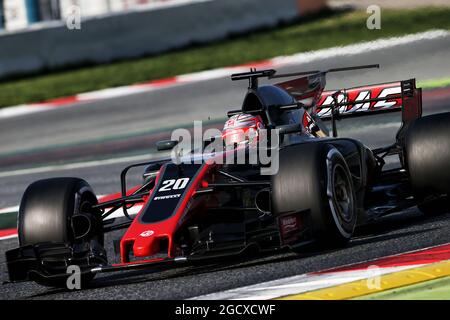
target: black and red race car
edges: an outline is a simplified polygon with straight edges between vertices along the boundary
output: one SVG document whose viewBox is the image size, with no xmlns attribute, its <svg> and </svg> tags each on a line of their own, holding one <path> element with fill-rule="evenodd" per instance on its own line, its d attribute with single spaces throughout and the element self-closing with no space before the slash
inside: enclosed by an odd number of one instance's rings
<svg viewBox="0 0 450 320">
<path fill-rule="evenodd" d="M 275 70 L 262 70 L 232 75 L 232 80 L 249 80 L 249 87 L 241 108 L 227 113 L 230 118 L 225 127 L 227 135 L 241 125 L 241 140 L 232 142 L 234 148 L 210 153 L 208 159 L 222 157 L 226 154 L 244 150 L 244 155 L 262 146 L 249 143 L 247 128 L 275 130 L 278 138 L 276 171 L 269 175 L 261 174 L 261 170 L 274 163 L 222 163 L 211 161 L 193 161 L 197 154 L 184 155 L 174 163 L 173 157 L 126 167 L 121 174 L 121 197 L 100 203 L 88 183 L 79 178 L 57 178 L 38 181 L 29 186 L 23 196 L 18 217 L 19 247 L 6 253 L 10 281 L 32 281 L 51 286 L 65 285 L 68 265 L 78 265 L 86 283 L 98 273 L 144 268 L 164 268 L 215 261 L 225 257 L 238 256 L 249 250 L 265 252 L 287 249 L 301 252 L 305 245 L 315 242 L 334 247 L 344 245 L 351 239 L 355 227 L 381 217 L 416 205 L 426 213 L 438 211 L 449 203 L 450 187 L 450 112 L 422 117 L 421 89 L 416 88 L 415 79 L 332 91 L 324 91 L 326 73 L 378 67 L 372 65 L 278 75 Z M 392 145 L 372 150 L 355 139 L 338 137 L 336 121 L 344 117 L 353 117 L 393 111 L 402 111 L 402 123 Z M 121 263 L 108 264 L 104 241 L 104 233 L 126 228 L 122 237 L 113 242 Z M 128 190 L 126 180 L 127 172 L 133 167 L 142 167 L 145 174 L 142 185 Z M 274 79 L 288 77 L 294 79 L 271 85 L 258 85 L 258 78 Z M 158 142 L 158 150 L 175 150 L 179 141 Z M 386 156 L 397 156 L 400 164 L 392 169 L 385 165 Z M 126 219 L 106 219 L 118 209 L 123 210 Z M 131 207 L 140 203 L 143 207 L 133 219 L 128 213 Z M 204 140 L 204 148 L 217 138 Z"/>
</svg>

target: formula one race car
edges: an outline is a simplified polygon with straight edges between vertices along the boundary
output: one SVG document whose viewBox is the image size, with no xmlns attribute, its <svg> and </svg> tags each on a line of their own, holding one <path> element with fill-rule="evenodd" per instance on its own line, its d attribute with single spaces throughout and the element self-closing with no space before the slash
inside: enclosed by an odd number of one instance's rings
<svg viewBox="0 0 450 320">
<path fill-rule="evenodd" d="M 239 256 L 248 250 L 266 252 L 286 249 L 301 252 L 305 245 L 315 242 L 332 247 L 346 245 L 357 226 L 416 205 L 427 214 L 449 207 L 450 183 L 450 112 L 422 117 L 422 90 L 415 87 L 415 79 L 332 91 L 324 91 L 326 73 L 378 67 L 371 65 L 278 75 L 275 70 L 261 70 L 232 75 L 232 80 L 249 80 L 249 87 L 241 108 L 228 113 L 229 118 L 220 137 L 205 139 L 201 150 L 182 154 L 178 149 L 181 142 L 176 140 L 161 141 L 157 144 L 158 150 L 172 151 L 172 158 L 126 166 L 121 175 L 121 197 L 100 203 L 88 183 L 79 178 L 59 178 L 37 181 L 27 188 L 21 201 L 18 223 L 20 247 L 6 252 L 10 281 L 35 281 L 44 285 L 59 286 L 66 284 L 68 266 L 77 265 L 86 284 L 96 273 L 145 268 L 162 268 L 217 261 L 225 257 Z M 402 111 L 402 124 L 392 145 L 371 150 L 355 139 L 338 137 L 335 121 L 345 117 L 355 117 L 393 111 Z M 113 242 L 120 259 L 120 263 L 108 264 L 104 242 L 104 233 L 126 228 L 122 237 Z M 271 156 L 266 163 L 259 158 L 241 163 L 213 161 L 241 151 L 246 156 L 263 149 Z M 145 167 L 142 185 L 127 190 L 126 173 L 134 167 Z M 258 78 L 274 79 L 287 77 L 295 79 L 271 85 L 258 85 Z M 385 161 L 386 156 L 397 156 L 400 164 L 395 168 L 387 168 Z M 273 136 L 266 133 L 271 147 L 262 147 L 263 129 L 277 133 Z M 221 150 L 206 152 L 206 147 L 219 140 Z M 129 213 L 131 206 L 139 204 L 143 206 L 134 218 Z M 126 218 L 106 219 L 119 208 Z"/>
</svg>

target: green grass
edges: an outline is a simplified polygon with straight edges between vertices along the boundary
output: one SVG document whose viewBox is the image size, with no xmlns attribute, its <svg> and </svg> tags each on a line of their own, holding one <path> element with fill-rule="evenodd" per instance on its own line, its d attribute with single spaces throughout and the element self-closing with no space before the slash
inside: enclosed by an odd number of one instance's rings
<svg viewBox="0 0 450 320">
<path fill-rule="evenodd" d="M 12 213 L 8 213 L 0 214 L 0 230 L 10 229 L 18 227 L 17 226 L 17 212 L 10 212 Z"/>
<path fill-rule="evenodd" d="M 426 80 L 418 82 L 418 87 L 425 89 L 441 88 L 450 86 L 450 78 L 440 78 L 442 79 L 438 79 Z"/>
<path fill-rule="evenodd" d="M 432 29 L 450 29 L 450 8 L 422 8 L 413 10 L 382 10 L 382 30 L 367 30 L 366 25 L 367 14 L 363 12 L 351 12 L 326 15 L 313 20 L 300 22 L 273 30 L 266 30 L 208 45 L 194 47 L 157 56 L 122 62 L 49 74 L 0 83 L 0 107 L 40 101 L 95 90 L 141 82 L 209 69 L 255 61 L 282 55 L 286 55 L 381 38 L 419 32 Z"/>
</svg>

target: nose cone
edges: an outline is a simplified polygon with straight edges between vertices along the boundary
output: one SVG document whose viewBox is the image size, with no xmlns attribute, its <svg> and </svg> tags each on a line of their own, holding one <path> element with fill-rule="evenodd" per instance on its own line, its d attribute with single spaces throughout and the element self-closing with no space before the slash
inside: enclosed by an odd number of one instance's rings
<svg viewBox="0 0 450 320">
<path fill-rule="evenodd" d="M 142 258 L 143 261 L 151 258 L 156 255 L 162 254 L 167 256 L 171 256 L 172 235 L 175 230 L 173 226 L 169 231 L 159 229 L 157 225 L 138 225 L 137 227 L 130 230 L 124 236 L 121 241 L 121 259 L 123 263 L 129 262 L 130 260 L 135 261 L 133 258 Z"/>
<path fill-rule="evenodd" d="M 152 236 L 150 236 L 145 238 L 141 237 L 137 238 L 133 245 L 133 253 L 135 257 L 142 257 L 151 256 L 156 254 L 159 253 L 159 245 L 156 245 L 158 241 L 154 241 L 157 240 Z"/>
<path fill-rule="evenodd" d="M 178 247 L 174 248 L 173 239 L 175 233 L 180 225 L 180 220 L 187 209 L 188 203 L 196 187 L 209 167 L 203 164 L 186 164 L 182 165 L 182 171 L 176 164 L 165 164 L 161 169 L 156 181 L 155 187 L 147 201 L 131 224 L 121 240 L 121 258 L 123 263 L 127 263 L 133 257 L 142 258 L 146 260 L 152 256 L 160 254 L 164 254 L 170 257 L 177 253 Z"/>
</svg>

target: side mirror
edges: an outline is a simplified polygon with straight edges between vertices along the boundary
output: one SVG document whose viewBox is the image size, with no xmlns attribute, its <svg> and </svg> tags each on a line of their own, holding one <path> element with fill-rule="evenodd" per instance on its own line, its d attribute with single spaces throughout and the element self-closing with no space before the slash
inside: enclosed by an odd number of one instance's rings
<svg viewBox="0 0 450 320">
<path fill-rule="evenodd" d="M 157 150 L 160 151 L 170 150 L 174 148 L 179 142 L 178 141 L 170 140 L 161 140 L 163 141 L 158 141 L 156 144 Z"/>
<path fill-rule="evenodd" d="M 282 135 L 294 133 L 298 133 L 302 131 L 302 127 L 301 124 L 287 124 L 289 125 L 284 125 L 278 126 L 274 129 L 279 129 L 279 134 Z"/>
<path fill-rule="evenodd" d="M 284 105 L 278 106 L 279 109 L 285 111 L 295 110 L 304 108 L 305 106 L 304 104 L 300 102 L 297 102 L 292 104 L 286 105 Z"/>
<path fill-rule="evenodd" d="M 156 177 L 162 165 L 161 163 L 155 163 L 148 165 L 144 170 L 143 177 L 144 181 L 146 178 Z"/>
</svg>

